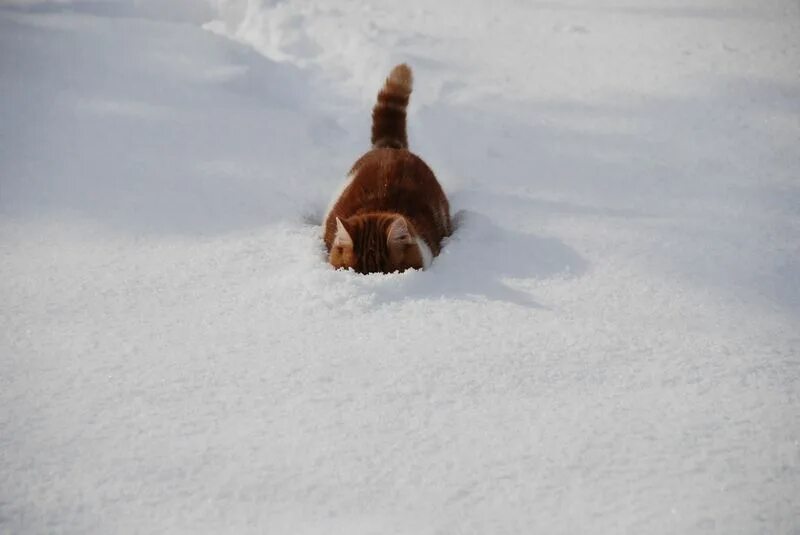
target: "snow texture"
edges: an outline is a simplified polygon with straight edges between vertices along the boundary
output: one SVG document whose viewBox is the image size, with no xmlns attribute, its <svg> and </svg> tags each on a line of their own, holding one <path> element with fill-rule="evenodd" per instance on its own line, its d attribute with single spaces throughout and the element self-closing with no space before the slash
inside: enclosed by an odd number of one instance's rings
<svg viewBox="0 0 800 535">
<path fill-rule="evenodd" d="M 0 533 L 510 534 L 515 533 L 797 533 L 800 528 L 800 42 L 800 5 L 790 0 L 493 1 L 216 0 L 62 1 L 1 0 L 0 13 Z M 355 158 L 367 148 L 372 100 L 391 65 L 411 63 L 417 80 L 409 112 L 410 144 L 436 170 L 458 215 L 459 228 L 427 272 L 366 276 L 333 271 L 325 264 L 318 219 Z"/>
</svg>

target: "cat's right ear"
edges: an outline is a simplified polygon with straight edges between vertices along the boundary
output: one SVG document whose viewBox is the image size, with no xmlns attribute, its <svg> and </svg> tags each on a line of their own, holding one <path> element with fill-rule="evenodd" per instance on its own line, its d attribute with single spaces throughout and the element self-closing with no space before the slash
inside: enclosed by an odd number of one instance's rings
<svg viewBox="0 0 800 535">
<path fill-rule="evenodd" d="M 333 243 L 334 246 L 348 246 L 352 248 L 353 244 L 352 238 L 345 225 L 337 216 L 336 221 L 337 228 Z"/>
<path fill-rule="evenodd" d="M 402 216 L 397 216 L 389 227 L 387 235 L 387 241 L 391 244 L 407 245 L 414 243 L 414 240 L 409 232 L 408 223 Z"/>
</svg>

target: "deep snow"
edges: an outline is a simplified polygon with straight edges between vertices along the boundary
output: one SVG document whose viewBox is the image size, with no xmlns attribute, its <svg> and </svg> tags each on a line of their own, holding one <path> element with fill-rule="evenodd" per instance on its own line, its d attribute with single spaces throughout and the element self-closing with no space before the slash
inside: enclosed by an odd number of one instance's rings
<svg viewBox="0 0 800 535">
<path fill-rule="evenodd" d="M 800 8 L 791 1 L 483 2 L 228 1 L 74 1 L 0 0 L 0 531 L 12 533 L 70 532 L 437 533 L 792 533 L 800 529 L 800 84 Z M 381 80 L 397 61 L 409 61 L 417 77 L 409 116 L 411 145 L 435 168 L 459 214 L 460 228 L 428 272 L 366 277 L 329 270 L 324 262 L 317 220 L 352 162 L 368 144 L 370 106 Z"/>
</svg>

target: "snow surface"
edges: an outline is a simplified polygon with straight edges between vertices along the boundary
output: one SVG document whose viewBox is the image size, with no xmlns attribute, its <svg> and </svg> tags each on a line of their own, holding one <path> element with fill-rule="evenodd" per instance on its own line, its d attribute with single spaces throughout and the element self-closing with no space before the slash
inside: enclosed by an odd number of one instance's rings
<svg viewBox="0 0 800 535">
<path fill-rule="evenodd" d="M 1 0 L 0 17 L 0 533 L 91 533 L 172 532 L 309 534 L 596 533 L 797 533 L 800 527 L 800 7 L 797 2 L 728 0 L 376 1 L 91 1 Z M 354 160 L 369 145 L 369 110 L 382 77 L 399 60 L 411 63 L 417 78 L 410 111 L 410 143 L 438 173 L 458 214 L 460 227 L 429 271 L 381 277 L 334 272 L 325 265 L 318 218 Z"/>
</svg>

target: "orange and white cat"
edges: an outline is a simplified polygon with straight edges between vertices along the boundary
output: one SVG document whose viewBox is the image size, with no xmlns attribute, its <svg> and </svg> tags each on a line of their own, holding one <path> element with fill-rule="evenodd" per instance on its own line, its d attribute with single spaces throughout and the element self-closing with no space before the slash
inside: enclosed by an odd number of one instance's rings
<svg viewBox="0 0 800 535">
<path fill-rule="evenodd" d="M 448 201 L 434 174 L 422 159 L 408 150 L 406 127 L 406 109 L 412 88 L 412 74 L 408 65 L 402 64 L 393 68 L 379 93 L 372 114 L 372 149 L 362 156 L 353 166 L 341 193 L 334 201 L 325 219 L 324 239 L 329 255 L 329 263 L 336 268 L 351 269 L 359 273 L 392 272 L 427 268 L 440 251 L 443 238 L 450 235 L 452 228 Z"/>
</svg>

